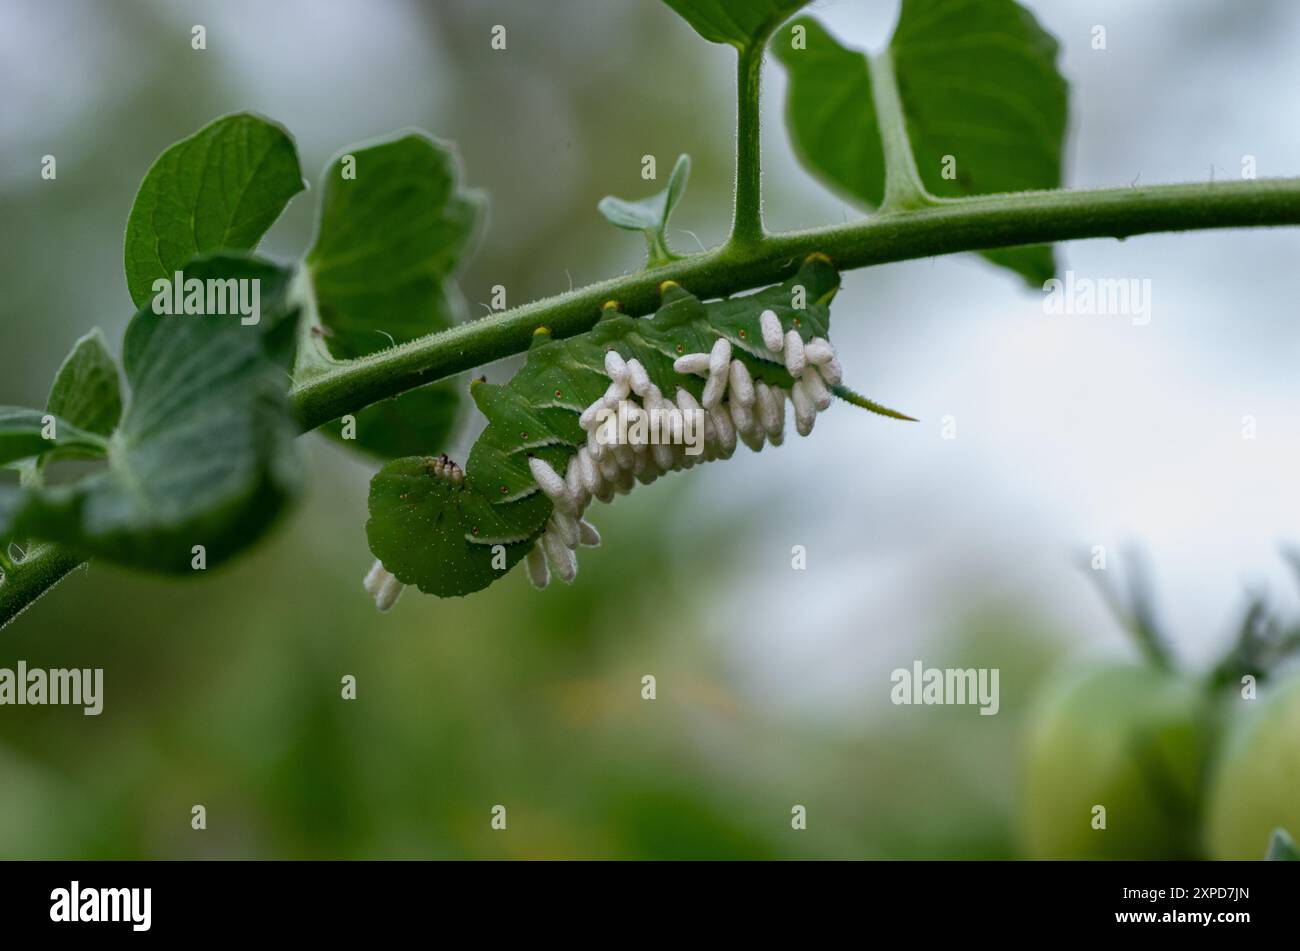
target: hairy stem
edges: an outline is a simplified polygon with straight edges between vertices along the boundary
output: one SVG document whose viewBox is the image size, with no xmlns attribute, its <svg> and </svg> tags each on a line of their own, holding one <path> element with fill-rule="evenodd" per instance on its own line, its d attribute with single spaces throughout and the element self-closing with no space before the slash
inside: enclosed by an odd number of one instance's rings
<svg viewBox="0 0 1300 951">
<path fill-rule="evenodd" d="M 795 272 L 805 256 L 817 250 L 830 256 L 841 270 L 958 252 L 1095 237 L 1125 238 L 1135 234 L 1202 229 L 1300 225 L 1300 178 L 1223 183 L 1205 183 L 1073 191 L 1044 191 L 950 199 L 931 198 L 925 207 L 881 213 L 859 222 L 762 237 L 753 245 L 736 244 L 676 260 L 652 271 L 618 277 L 515 308 L 358 359 L 313 367 L 313 374 L 290 389 L 291 404 L 303 431 L 405 391 L 527 350 L 535 327 L 547 326 L 557 338 L 585 332 L 598 320 L 602 303 L 617 299 L 623 312 L 639 316 L 657 308 L 659 283 L 670 278 L 703 299 L 727 295 L 781 281 Z M 51 544 L 32 554 L 14 574 L 0 582 L 0 628 L 80 563 Z"/>
<path fill-rule="evenodd" d="M 1166 185 L 1075 191 L 1043 191 L 937 200 L 923 208 L 879 214 L 858 222 L 767 236 L 750 248 L 731 245 L 676 260 L 652 271 L 618 277 L 527 304 L 355 360 L 338 363 L 293 387 L 290 400 L 304 431 L 410 389 L 525 351 L 537 326 L 547 326 L 557 338 L 585 332 L 598 320 L 604 302 L 617 299 L 623 312 L 640 316 L 657 308 L 659 283 L 670 278 L 701 298 L 722 296 L 778 282 L 794 273 L 805 256 L 817 250 L 828 255 L 841 270 L 960 252 L 1095 237 L 1123 238 L 1142 233 L 1300 224 L 1300 178 L 1238 182 Z"/>
<path fill-rule="evenodd" d="M 730 242 L 735 248 L 753 247 L 763 239 L 761 184 L 760 103 L 761 74 L 765 42 L 758 40 L 739 50 L 737 72 L 737 90 L 738 94 L 734 210 Z"/>
</svg>

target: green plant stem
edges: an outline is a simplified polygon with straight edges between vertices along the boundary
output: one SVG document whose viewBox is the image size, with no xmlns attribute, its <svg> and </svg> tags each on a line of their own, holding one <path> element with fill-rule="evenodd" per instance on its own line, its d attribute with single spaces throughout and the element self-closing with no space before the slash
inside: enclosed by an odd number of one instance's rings
<svg viewBox="0 0 1300 951">
<path fill-rule="evenodd" d="M 739 50 L 737 69 L 737 119 L 734 210 L 730 244 L 737 249 L 756 246 L 764 237 L 761 195 L 760 91 L 765 37 Z"/>
<path fill-rule="evenodd" d="M 79 565 L 83 560 L 69 554 L 56 545 L 41 544 L 32 547 L 20 564 L 5 572 L 4 581 L 0 585 L 0 629 L 6 625 Z"/>
<path fill-rule="evenodd" d="M 827 254 L 841 270 L 966 251 L 1097 237 L 1123 238 L 1142 233 L 1300 224 L 1300 179 L 1166 185 L 1075 191 L 1044 191 L 938 200 L 924 208 L 876 215 L 859 222 L 768 236 L 749 249 L 732 245 L 679 259 L 654 270 L 615 278 L 523 305 L 324 370 L 292 388 L 290 401 L 304 431 L 402 392 L 525 351 L 537 326 L 547 326 L 557 338 L 583 333 L 596 322 L 606 301 L 616 300 L 624 314 L 643 315 L 657 308 L 660 282 L 671 279 L 703 299 L 722 296 L 778 282 L 794 274 L 805 256 L 816 251 Z"/>
<path fill-rule="evenodd" d="M 886 49 L 869 60 L 872 94 L 880 128 L 885 165 L 885 184 L 881 211 L 885 213 L 917 209 L 935 203 L 936 199 L 926 191 L 918 170 L 906 126 L 905 114 L 897 87 L 896 76 L 890 51 Z"/>
<path fill-rule="evenodd" d="M 313 368 L 313 375 L 290 389 L 292 408 L 303 431 L 411 389 L 527 350 L 535 328 L 546 325 L 557 338 L 585 332 L 598 320 L 602 303 L 617 299 L 623 312 L 640 316 L 656 309 L 661 281 L 672 279 L 702 298 L 728 295 L 778 282 L 793 274 L 808 253 L 825 252 L 841 270 L 966 251 L 1097 237 L 1125 238 L 1137 234 L 1204 229 L 1300 225 L 1300 178 L 1220 183 L 1201 183 L 1074 191 L 1045 191 L 936 200 L 922 208 L 878 214 L 859 222 L 768 236 L 751 246 L 733 244 L 673 261 L 655 270 L 615 278 L 527 304 L 355 360 Z M 0 583 L 0 628 L 80 562 L 48 545 L 40 555 L 24 563 L 22 571 Z"/>
</svg>

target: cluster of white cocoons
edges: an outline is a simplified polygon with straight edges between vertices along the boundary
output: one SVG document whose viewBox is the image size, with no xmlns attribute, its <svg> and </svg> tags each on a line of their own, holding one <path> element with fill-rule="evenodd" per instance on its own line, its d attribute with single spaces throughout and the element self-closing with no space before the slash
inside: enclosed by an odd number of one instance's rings
<svg viewBox="0 0 1300 951">
<path fill-rule="evenodd" d="M 678 387 L 673 399 L 666 398 L 637 359 L 626 360 L 612 349 L 605 354 L 605 372 L 611 381 L 605 393 L 582 412 L 578 422 L 588 434 L 587 443 L 571 459 L 563 476 L 541 458 L 529 457 L 529 469 L 541 490 L 554 505 L 543 534 L 524 559 L 531 582 L 540 589 L 548 585 L 552 573 L 568 584 L 577 576 L 577 547 L 599 545 L 600 535 L 583 516 L 593 499 L 609 503 L 616 494 L 627 494 L 638 483 L 649 484 L 663 474 L 717 459 L 731 458 L 739 440 L 757 453 L 769 442 L 779 446 L 784 439 L 787 398 L 793 406 L 796 431 L 804 437 L 811 433 L 818 413 L 831 405 L 831 388 L 841 382 L 842 372 L 832 344 L 819 336 L 804 343 L 795 329 L 784 333 L 776 313 L 765 309 L 759 317 L 763 344 L 795 381 L 789 390 L 754 380 L 743 360 L 733 358 L 731 342 L 719 337 L 709 353 L 685 354 L 674 361 L 675 372 L 703 376 L 706 382 L 699 402 L 686 388 Z M 686 413 L 704 412 L 703 452 L 691 456 L 683 443 L 639 442 L 604 444 L 597 437 L 605 410 L 616 411 L 623 402 L 630 429 L 635 413 L 658 409 L 670 432 L 684 433 Z M 404 586 L 377 561 L 363 582 L 381 612 L 392 608 Z M 463 470 L 444 456 L 434 465 L 437 473 L 457 483 L 464 481 Z"/>
<path fill-rule="evenodd" d="M 374 598 L 377 609 L 381 612 L 386 612 L 394 606 L 400 597 L 404 587 L 392 574 L 385 569 L 380 561 L 376 560 L 373 566 L 364 578 L 363 585 L 366 591 Z"/>
<path fill-rule="evenodd" d="M 649 484 L 665 473 L 690 468 L 699 463 L 731 457 L 739 440 L 757 453 L 768 442 L 779 446 L 784 440 L 786 399 L 793 403 L 796 431 L 805 436 L 811 433 L 817 413 L 831 405 L 831 387 L 841 382 L 842 374 L 833 346 L 823 338 L 812 338 L 806 345 L 794 329 L 784 334 L 775 312 L 766 309 L 760 316 L 763 344 L 775 357 L 779 356 L 795 383 L 788 390 L 754 380 L 743 360 L 733 359 L 731 342 L 719 337 L 709 353 L 684 354 L 673 363 L 676 373 L 701 375 L 707 380 L 699 402 L 686 388 L 678 387 L 672 399 L 666 398 L 637 359 L 626 360 L 612 349 L 605 354 L 605 371 L 611 382 L 605 393 L 582 412 L 578 422 L 588 434 L 587 443 L 571 458 L 564 476 L 540 458 L 529 459 L 532 474 L 555 508 L 544 532 L 525 560 L 531 582 L 539 588 L 546 587 L 552 572 L 568 583 L 577 575 L 576 548 L 600 543 L 598 533 L 582 516 L 593 499 L 609 503 L 615 494 L 628 494 L 637 483 Z M 606 445 L 597 438 L 604 410 L 616 411 L 623 402 L 630 426 L 637 412 L 657 410 L 671 432 L 683 432 L 684 414 L 703 411 L 703 452 L 688 455 L 685 444 L 635 441 Z"/>
</svg>

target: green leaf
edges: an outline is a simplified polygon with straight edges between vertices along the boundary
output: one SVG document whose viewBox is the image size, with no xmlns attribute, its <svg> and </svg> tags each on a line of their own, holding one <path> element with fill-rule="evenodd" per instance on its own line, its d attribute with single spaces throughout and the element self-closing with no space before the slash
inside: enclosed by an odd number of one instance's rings
<svg viewBox="0 0 1300 951">
<path fill-rule="evenodd" d="M 783 21 L 811 0 L 663 0 L 666 4 L 687 21 L 705 40 L 743 48 L 755 41 L 762 42 Z"/>
<path fill-rule="evenodd" d="M 484 199 L 480 192 L 460 189 L 456 157 L 449 147 L 421 133 L 411 133 L 390 141 L 349 150 L 335 159 L 325 173 L 320 218 L 314 244 L 306 258 L 320 323 L 327 329 L 326 346 L 336 358 L 355 358 L 448 327 L 460 317 L 459 297 L 452 279 L 483 215 Z"/>
<path fill-rule="evenodd" d="M 1061 156 L 1067 116 L 1067 85 L 1056 69 L 1057 44 L 1024 8 L 1011 0 L 956 2 L 952 0 L 905 0 L 885 65 L 892 61 L 905 126 L 922 183 L 933 196 L 949 197 L 1056 188 L 1061 184 Z M 867 56 L 839 45 L 816 21 L 803 16 L 790 26 L 806 30 L 805 48 L 798 48 L 795 34 L 778 36 L 773 49 L 790 74 L 786 122 L 802 162 L 838 193 L 866 207 L 877 207 L 882 200 L 885 166 Z M 1037 287 L 1055 273 L 1054 253 L 1048 245 L 987 251 L 986 258 L 1019 274 Z"/>
<path fill-rule="evenodd" d="M 128 219 L 125 244 L 125 269 L 131 298 L 138 308 L 149 299 L 155 279 L 167 278 L 198 254 L 226 250 L 253 250 L 293 196 L 305 187 L 294 143 L 285 130 L 277 124 L 252 114 L 238 113 L 217 120 L 166 150 L 149 170 L 137 194 Z"/>
<path fill-rule="evenodd" d="M 88 431 L 106 436 L 112 432 L 121 417 L 122 403 L 117 362 L 108 349 L 101 331 L 97 327 L 78 340 L 56 374 L 46 404 L 49 411 Z"/>
<path fill-rule="evenodd" d="M 1273 831 L 1265 857 L 1266 860 L 1277 861 L 1300 861 L 1300 851 L 1291 837 L 1285 829 L 1278 828 Z"/>
<path fill-rule="evenodd" d="M 79 454 L 103 455 L 107 442 L 98 434 L 86 431 L 48 412 L 20 407 L 0 406 L 0 465 L 43 455 L 55 449 L 75 451 Z M 1 539 L 6 533 L 0 532 Z"/>
<path fill-rule="evenodd" d="M 814 19 L 801 17 L 774 39 L 773 51 L 790 73 L 785 117 L 796 153 L 802 163 L 839 195 L 870 207 L 878 207 L 883 200 L 885 165 L 881 134 L 873 103 L 872 86 L 866 54 L 843 47 Z M 796 48 L 794 35 L 785 34 L 801 27 L 803 48 Z"/>
<path fill-rule="evenodd" d="M 393 399 L 384 400 L 366 407 L 354 415 L 355 425 L 352 439 L 344 439 L 344 420 L 334 420 L 319 429 L 345 445 L 383 460 L 411 454 L 415 446 L 426 452 L 447 447 L 460 419 L 466 382 L 461 378 L 454 378 L 409 391 Z"/>
<path fill-rule="evenodd" d="M 370 549 L 403 584 L 416 585 L 421 591 L 443 597 L 461 596 L 483 589 L 528 554 L 551 505 L 540 491 L 509 505 L 494 505 L 467 483 L 451 481 L 435 473 L 433 457 L 409 457 L 391 461 L 372 479 L 369 496 L 370 517 L 366 529 Z M 523 521 L 539 525 L 537 532 L 521 537 L 515 526 Z M 504 546 L 505 565 L 494 566 L 494 542 Z"/>
<path fill-rule="evenodd" d="M 682 153 L 678 158 L 665 188 L 650 197 L 634 202 L 607 195 L 598 204 L 598 211 L 614 225 L 624 229 L 644 232 L 648 248 L 648 267 L 655 267 L 677 258 L 669 248 L 666 236 L 668 221 L 687 184 L 690 171 L 690 157 Z"/>
<path fill-rule="evenodd" d="M 388 141 L 345 151 L 329 165 L 322 184 L 323 199 L 315 243 L 306 258 L 314 299 L 313 322 L 323 333 L 316 343 L 338 359 L 355 358 L 447 328 L 463 318 L 463 309 L 454 278 L 483 218 L 486 202 L 482 192 L 460 188 L 458 162 L 452 148 L 419 132 Z M 343 443 L 384 458 L 439 451 L 460 417 L 464 388 L 451 386 L 411 391 L 357 414 L 357 440 Z M 322 430 L 338 439 L 342 426 L 337 420 Z"/>
<path fill-rule="evenodd" d="M 299 462 L 293 442 L 296 432 L 287 404 L 287 378 L 280 339 L 294 328 L 286 302 L 289 271 L 256 258 L 220 254 L 189 263 L 185 279 L 257 280 L 262 318 L 256 326 L 242 324 L 238 316 L 196 315 L 156 316 L 148 306 L 138 311 L 126 330 L 123 362 L 132 397 L 126 416 L 109 443 L 107 468 L 71 484 L 42 487 L 0 486 L 0 536 L 29 537 L 66 546 L 73 553 L 157 571 L 189 572 L 195 545 L 204 545 L 208 567 L 221 563 L 259 538 L 293 498 L 299 482 Z"/>
<path fill-rule="evenodd" d="M 906 0 L 890 47 L 915 159 L 928 191 L 939 197 L 1060 188 L 1063 143 L 1068 111 L 1068 86 L 1056 67 L 1058 45 L 1028 11 L 1012 0 L 983 0 L 979 3 L 953 3 L 946 0 Z M 994 251 L 985 256 L 1020 273 L 1031 285 L 1039 286 L 1055 274 L 1054 256 L 1049 246 Z M 955 179 L 943 175 L 944 156 L 956 158 Z"/>
<path fill-rule="evenodd" d="M 662 234 L 671 213 L 685 188 L 690 172 L 690 157 L 684 154 L 678 158 L 666 187 L 652 196 L 635 202 L 607 196 L 599 202 L 598 209 L 613 225 L 628 230 L 654 231 Z"/>
</svg>

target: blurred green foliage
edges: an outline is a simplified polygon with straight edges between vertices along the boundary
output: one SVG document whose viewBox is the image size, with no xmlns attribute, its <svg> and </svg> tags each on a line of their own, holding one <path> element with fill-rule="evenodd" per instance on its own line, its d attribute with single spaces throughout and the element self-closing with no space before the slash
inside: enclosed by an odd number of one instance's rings
<svg viewBox="0 0 1300 951">
<path fill-rule="evenodd" d="M 238 566 L 202 581 L 171 584 L 100 567 L 79 573 L 4 633 L 4 657 L 37 666 L 103 666 L 106 704 L 99 718 L 68 707 L 7 707 L 0 720 L 0 857 L 511 857 L 522 858 L 1009 857 L 1014 855 L 1015 786 L 1024 689 L 1004 686 L 1001 713 L 986 719 L 970 707 L 889 707 L 873 722 L 826 723 L 779 714 L 727 667 L 698 595 L 700 577 L 731 584 L 718 545 L 699 544 L 685 556 L 661 524 L 665 505 L 700 530 L 718 524 L 691 499 L 687 480 L 669 480 L 601 512 L 606 545 L 585 559 L 578 585 L 537 594 L 517 575 L 484 596 L 446 601 L 409 594 L 388 617 L 378 617 L 359 586 L 364 568 L 362 474 L 339 449 L 316 445 L 317 488 L 292 527 Z M 1033 684 L 1047 660 L 1041 629 L 995 612 L 957 626 L 936 649 L 958 666 L 1003 657 L 1003 685 Z M 508 806 L 508 832 L 490 831 L 489 810 L 498 803 Z M 790 830 L 790 808 L 797 802 L 809 810 L 807 832 Z M 207 808 L 208 830 L 190 831 L 190 807 L 199 802 Z M 657 700 L 641 700 L 641 677 L 657 677 Z M 341 699 L 341 679 L 357 677 L 357 700 Z M 863 694 L 887 696 L 884 675 Z M 744 545 L 745 531 L 717 534 Z"/>
</svg>

